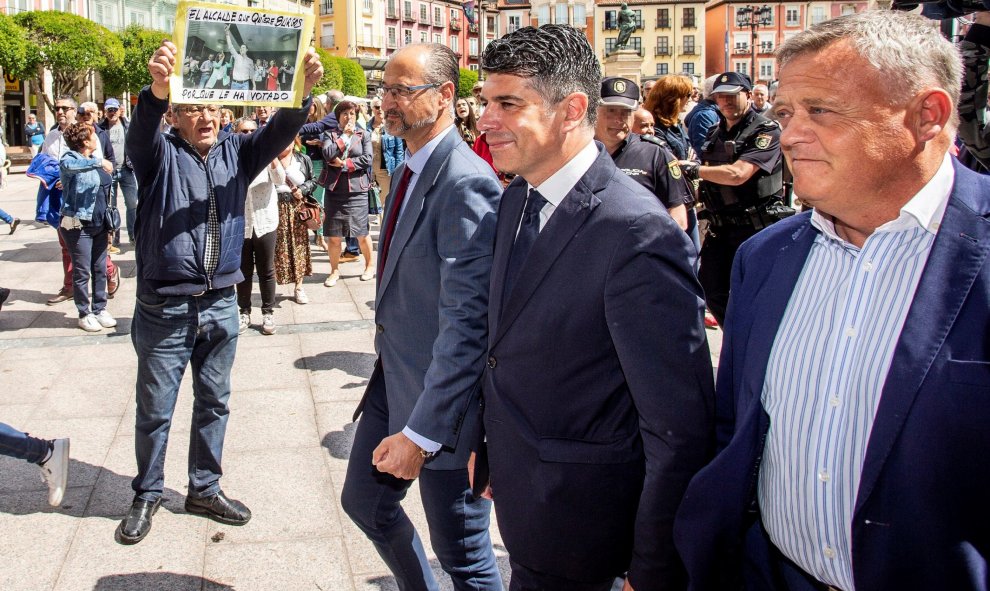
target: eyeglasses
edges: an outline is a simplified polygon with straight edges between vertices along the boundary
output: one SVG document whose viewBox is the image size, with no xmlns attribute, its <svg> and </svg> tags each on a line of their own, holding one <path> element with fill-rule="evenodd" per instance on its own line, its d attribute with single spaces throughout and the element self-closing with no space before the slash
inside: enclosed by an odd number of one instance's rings
<svg viewBox="0 0 990 591">
<path fill-rule="evenodd" d="M 381 106 L 373 106 L 374 110 L 381 110 Z"/>
<path fill-rule="evenodd" d="M 120 109 L 116 108 L 107 108 L 104 110 L 108 113 L 113 113 L 118 111 Z"/>
<path fill-rule="evenodd" d="M 220 111 L 220 107 L 215 105 L 195 105 L 193 106 L 186 106 L 176 107 L 174 110 L 179 113 L 201 115 L 205 112 L 207 112 L 212 116 L 218 115 Z"/>
<path fill-rule="evenodd" d="M 412 86 L 398 85 L 393 85 L 381 86 L 384 93 L 389 94 L 394 98 L 398 97 L 407 98 L 411 97 L 416 92 L 426 89 L 435 89 L 440 87 L 443 83 L 430 83 L 426 84 Z"/>
<path fill-rule="evenodd" d="M 55 106 L 55 111 L 58 112 L 68 112 L 74 109 L 75 108 L 71 106 L 67 106 L 63 105 L 64 106 Z"/>
</svg>

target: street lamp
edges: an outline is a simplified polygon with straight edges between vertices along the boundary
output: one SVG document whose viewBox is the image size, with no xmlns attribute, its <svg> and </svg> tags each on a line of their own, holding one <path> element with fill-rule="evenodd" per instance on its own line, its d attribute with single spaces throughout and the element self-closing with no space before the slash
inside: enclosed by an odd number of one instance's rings
<svg viewBox="0 0 990 591">
<path fill-rule="evenodd" d="M 764 5 L 761 7 L 747 6 L 737 9 L 736 16 L 736 23 L 738 28 L 743 29 L 747 27 L 751 29 L 751 51 L 752 55 L 751 60 L 751 81 L 755 83 L 756 79 L 756 63 L 757 27 L 770 25 L 772 21 L 772 7 Z"/>
</svg>

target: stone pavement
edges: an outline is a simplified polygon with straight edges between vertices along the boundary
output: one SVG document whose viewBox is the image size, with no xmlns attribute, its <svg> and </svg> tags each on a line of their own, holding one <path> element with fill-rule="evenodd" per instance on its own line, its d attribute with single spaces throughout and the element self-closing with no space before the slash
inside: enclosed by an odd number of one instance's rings
<svg viewBox="0 0 990 591">
<path fill-rule="evenodd" d="M 130 481 L 135 471 L 133 445 L 136 359 L 128 336 L 136 287 L 133 249 L 113 257 L 122 270 L 123 284 L 108 306 L 119 326 L 92 335 L 79 330 L 72 300 L 48 307 L 44 302 L 62 286 L 59 244 L 54 229 L 32 221 L 37 183 L 17 173 L 0 194 L 0 207 L 24 221 L 13 236 L 0 224 L 0 285 L 13 291 L 0 313 L 0 420 L 38 437 L 71 437 L 70 487 L 61 508 L 49 508 L 37 466 L 0 456 L 0 589 L 5 591 L 76 590 L 261 590 L 371 591 L 396 589 L 395 582 L 372 546 L 343 513 L 338 499 L 355 426 L 350 419 L 373 367 L 374 282 L 360 282 L 361 263 L 342 264 L 342 281 L 329 290 L 321 285 L 330 267 L 325 252 L 314 250 L 314 274 L 304 285 L 312 302 L 302 307 L 291 301 L 291 286 L 280 286 L 275 312 L 278 334 L 264 337 L 256 324 L 241 336 L 233 369 L 233 390 L 225 450 L 223 488 L 253 510 L 253 520 L 245 527 L 232 527 L 187 514 L 183 508 L 192 393 L 188 375 L 181 386 L 166 466 L 166 495 L 148 538 L 133 547 L 116 544 L 113 532 L 131 502 Z M 429 550 L 428 534 L 416 487 L 412 487 L 405 506 Z M 492 536 L 506 583 L 509 562 L 493 519 Z M 444 590 L 452 587 L 431 552 L 431 560 Z M 713 351 L 720 347 L 720 332 L 708 331 Z M 257 288 L 253 321 L 260 324 Z"/>
</svg>

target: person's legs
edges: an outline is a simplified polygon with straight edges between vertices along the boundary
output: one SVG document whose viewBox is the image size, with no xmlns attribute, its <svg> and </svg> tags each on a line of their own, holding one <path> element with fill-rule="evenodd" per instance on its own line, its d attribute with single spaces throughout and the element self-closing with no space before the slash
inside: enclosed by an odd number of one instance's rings
<svg viewBox="0 0 990 591">
<path fill-rule="evenodd" d="M 226 426 L 229 414 L 228 401 L 230 394 L 230 374 L 236 351 L 238 331 L 238 315 L 233 287 L 213 291 L 195 299 L 199 326 L 193 346 L 191 361 L 194 401 L 188 461 L 189 485 L 188 496 L 195 498 L 209 497 L 220 491 L 221 462 Z"/>
<path fill-rule="evenodd" d="M 439 591 L 439 586 L 432 572 L 420 537 L 400 504 L 412 483 L 378 471 L 371 463 L 372 452 L 389 433 L 387 403 L 381 373 L 371 381 L 380 385 L 369 392 L 351 449 L 341 500 L 344 511 L 373 543 L 379 554 L 395 577 L 400 591 Z"/>
<path fill-rule="evenodd" d="M 521 565 L 510 557 L 509 561 L 511 572 L 509 591 L 608 591 L 613 587 L 614 579 L 606 581 L 592 583 L 575 581 L 538 572 Z"/>
<path fill-rule="evenodd" d="M 164 489 L 164 463 L 172 417 L 182 376 L 192 354 L 192 340 L 199 330 L 196 310 L 196 298 L 184 296 L 164 297 L 154 294 L 138 294 L 131 327 L 131 336 L 137 359 L 135 447 L 137 474 L 132 483 L 136 499 L 153 501 L 161 497 Z"/>
<path fill-rule="evenodd" d="M 502 589 L 501 577 L 496 563 L 489 532 L 490 518 L 492 502 L 487 499 L 475 499 L 470 486 L 466 467 L 454 470 L 422 470 L 419 479 L 421 495 L 430 532 L 431 543 L 444 571 L 450 575 L 457 591 L 493 591 Z"/>
<path fill-rule="evenodd" d="M 56 229 L 61 249 L 63 269 L 63 283 L 62 292 L 71 292 L 73 288 L 73 275 L 72 258 L 68 247 L 62 234 L 62 229 Z"/>
<path fill-rule="evenodd" d="M 360 251 L 357 238 L 349 235 L 346 240 L 346 253 L 356 256 L 360 254 Z"/>
<path fill-rule="evenodd" d="M 241 260 L 241 269 L 244 279 L 236 285 L 237 303 L 240 313 L 250 315 L 251 309 L 251 296 L 253 285 L 253 279 L 255 262 L 254 251 L 254 242 L 252 238 L 247 238 L 243 241 Z"/>
<path fill-rule="evenodd" d="M 35 464 L 41 464 L 47 457 L 49 453 L 49 441 L 33 437 L 28 434 L 15 429 L 7 424 L 0 422 L 0 455 L 16 458 Z"/>
<path fill-rule="evenodd" d="M 336 236 L 326 235 L 325 238 L 327 242 L 327 249 L 331 266 L 331 273 L 324 285 L 333 279 L 335 283 L 336 277 L 339 277 L 339 265 L 340 261 L 342 237 L 340 236 Z"/>
<path fill-rule="evenodd" d="M 59 231 L 70 254 L 72 262 L 72 282 L 73 298 L 79 317 L 83 318 L 92 312 L 89 291 L 89 286 L 91 275 L 93 250 L 97 247 L 93 244 L 93 238 L 81 229 L 68 230 L 61 227 Z"/>
<path fill-rule="evenodd" d="M 361 253 L 364 258 L 365 264 L 365 268 L 361 278 L 363 280 L 370 280 L 374 275 L 375 262 L 373 257 L 371 236 L 366 234 L 357 238 Z"/>
<path fill-rule="evenodd" d="M 138 198 L 136 178 L 132 170 L 125 166 L 120 170 L 118 183 L 123 194 L 126 209 L 125 218 L 129 242 L 134 243 L 134 238 L 135 224 Z"/>
<path fill-rule="evenodd" d="M 108 232 L 105 230 L 91 237 L 91 249 L 92 300 L 92 312 L 98 315 L 106 309 L 108 293 L 107 272 L 108 264 L 107 243 Z"/>
<path fill-rule="evenodd" d="M 118 179 L 115 177 L 111 184 L 110 191 L 110 204 L 114 207 L 118 207 L 118 195 L 120 188 Z M 109 244 L 115 247 L 119 247 L 120 241 L 120 229 L 118 228 L 109 234 L 110 243 Z"/>
<path fill-rule="evenodd" d="M 1 220 L 8 224 L 12 224 L 14 220 L 14 218 L 6 212 L 4 210 L 0 209 L 0 220 Z"/>
<path fill-rule="evenodd" d="M 261 236 L 253 237 L 256 263 L 262 302 L 262 314 L 269 314 L 273 313 L 276 291 L 275 268 L 275 246 L 277 233 L 273 231 Z"/>
</svg>

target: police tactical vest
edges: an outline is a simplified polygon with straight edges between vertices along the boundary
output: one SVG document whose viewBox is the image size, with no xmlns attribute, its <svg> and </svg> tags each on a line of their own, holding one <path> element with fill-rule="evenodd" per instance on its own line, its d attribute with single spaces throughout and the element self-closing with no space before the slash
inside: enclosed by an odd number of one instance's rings
<svg viewBox="0 0 990 591">
<path fill-rule="evenodd" d="M 760 169 L 743 184 L 736 186 L 721 185 L 703 180 L 700 185 L 699 194 L 707 209 L 716 212 L 728 210 L 740 210 L 755 206 L 761 206 L 780 196 L 783 185 L 782 171 L 784 158 L 780 157 L 774 167 L 773 171 L 769 174 Z M 721 137 L 721 125 L 715 125 L 709 132 L 700 156 L 703 164 L 707 166 L 715 166 L 734 163 L 738 158 L 738 154 L 744 146 L 760 133 L 777 128 L 777 123 L 757 114 L 751 120 L 746 126 L 732 136 Z"/>
</svg>

